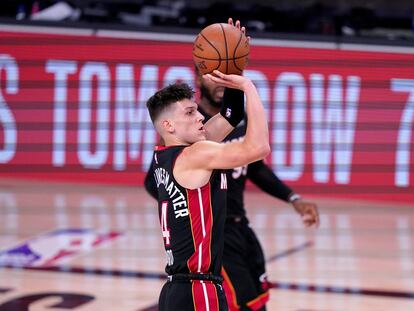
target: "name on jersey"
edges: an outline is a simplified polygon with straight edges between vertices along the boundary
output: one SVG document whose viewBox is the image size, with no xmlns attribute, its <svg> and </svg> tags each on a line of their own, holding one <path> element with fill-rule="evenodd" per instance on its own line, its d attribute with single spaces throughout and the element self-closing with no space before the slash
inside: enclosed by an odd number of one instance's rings
<svg viewBox="0 0 414 311">
<path fill-rule="evenodd" d="M 162 185 L 164 185 L 166 191 L 171 199 L 175 215 L 175 218 L 184 217 L 189 215 L 186 197 L 183 194 L 180 189 L 176 186 L 172 180 L 170 182 L 170 174 L 163 168 L 157 168 L 154 173 L 154 177 L 158 188 Z"/>
</svg>

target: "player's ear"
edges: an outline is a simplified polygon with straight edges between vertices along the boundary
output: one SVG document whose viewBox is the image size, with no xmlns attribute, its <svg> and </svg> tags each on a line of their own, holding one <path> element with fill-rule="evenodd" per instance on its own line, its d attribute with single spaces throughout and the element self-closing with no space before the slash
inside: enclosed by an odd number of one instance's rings
<svg viewBox="0 0 414 311">
<path fill-rule="evenodd" d="M 161 123 L 163 130 L 168 133 L 172 133 L 176 130 L 175 129 L 172 122 L 171 121 L 171 120 L 166 119 L 161 122 Z"/>
</svg>

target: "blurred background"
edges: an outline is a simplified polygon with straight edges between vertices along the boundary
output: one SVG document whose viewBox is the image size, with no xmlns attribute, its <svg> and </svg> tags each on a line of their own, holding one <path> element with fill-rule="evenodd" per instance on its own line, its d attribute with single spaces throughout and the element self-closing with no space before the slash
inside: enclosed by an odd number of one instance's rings
<svg viewBox="0 0 414 311">
<path fill-rule="evenodd" d="M 269 279 L 274 283 L 268 310 L 296 311 L 300 310 L 359 311 L 386 310 L 413 311 L 414 304 L 414 0 L 408 0 L 305 0 L 205 1 L 87 0 L 56 1 L 46 0 L 0 0 L 0 311 L 50 310 L 52 297 L 57 296 L 73 303 L 69 308 L 85 311 L 134 311 L 157 311 L 158 293 L 164 281 L 165 256 L 156 203 L 146 192 L 142 185 L 158 139 L 144 104 L 159 88 L 178 81 L 197 88 L 192 52 L 195 35 L 204 27 L 215 22 L 226 22 L 228 17 L 240 19 L 252 37 L 248 65 L 243 73 L 256 84 L 267 113 L 272 151 L 265 161 L 278 177 L 307 199 L 316 201 L 320 209 L 321 225 L 318 230 L 306 229 L 290 205 L 258 191 L 252 183 L 248 183 L 245 199 L 251 226 L 256 230 L 265 250 Z M 35 253 L 37 261 L 25 264 L 25 260 L 32 260 Z"/>
<path fill-rule="evenodd" d="M 341 196 L 345 195 L 412 202 L 414 177 L 413 117 L 414 113 L 413 89 L 414 5 L 412 0 L 361 0 L 256 1 L 134 0 L 72 0 L 64 1 L 42 0 L 3 0 L 0 5 L 0 89 L 2 134 L 0 138 L 0 176 L 31 177 L 55 180 L 140 185 L 151 159 L 153 146 L 157 139 L 145 107 L 146 99 L 162 86 L 181 80 L 196 87 L 192 56 L 192 44 L 197 33 L 211 23 L 226 22 L 228 17 L 241 20 L 252 38 L 248 66 L 244 73 L 256 83 L 267 112 L 271 132 L 272 154 L 266 159 L 278 175 L 304 193 Z"/>
<path fill-rule="evenodd" d="M 168 27 L 179 27 L 185 29 L 200 29 L 214 22 L 223 21 L 223 16 L 232 16 L 243 21 L 250 31 L 261 33 L 276 33 L 324 35 L 328 36 L 345 37 L 379 38 L 390 40 L 413 40 L 414 22 L 414 5 L 412 0 L 397 0 L 393 1 L 381 0 L 284 0 L 277 1 L 263 0 L 216 1 L 212 0 L 199 1 L 191 0 L 162 0 L 158 1 L 138 0 L 69 0 L 65 1 L 47 0 L 3 0 L 1 4 L 0 17 L 5 20 L 71 22 L 86 24 L 103 24 L 117 26 L 141 28 Z"/>
</svg>

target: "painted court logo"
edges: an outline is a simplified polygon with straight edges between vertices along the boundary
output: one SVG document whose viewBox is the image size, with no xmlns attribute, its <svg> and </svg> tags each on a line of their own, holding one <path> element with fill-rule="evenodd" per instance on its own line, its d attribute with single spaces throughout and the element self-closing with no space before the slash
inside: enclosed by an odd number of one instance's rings
<svg viewBox="0 0 414 311">
<path fill-rule="evenodd" d="M 51 266 L 63 263 L 80 254 L 90 251 L 104 243 L 119 237 L 122 233 L 113 231 L 107 232 L 98 232 L 92 229 L 61 229 L 46 233 L 28 240 L 14 247 L 0 251 L 0 266 L 29 266 L 38 267 Z"/>
</svg>

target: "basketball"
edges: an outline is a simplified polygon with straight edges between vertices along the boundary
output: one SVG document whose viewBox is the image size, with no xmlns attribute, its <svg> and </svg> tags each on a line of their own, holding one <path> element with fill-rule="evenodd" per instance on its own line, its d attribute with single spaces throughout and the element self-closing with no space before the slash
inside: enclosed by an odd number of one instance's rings
<svg viewBox="0 0 414 311">
<path fill-rule="evenodd" d="M 248 62 L 249 52 L 249 43 L 246 37 L 240 29 L 232 25 L 224 23 L 216 23 L 208 26 L 199 33 L 194 42 L 193 49 L 193 57 L 195 65 L 201 74 L 211 73 L 216 69 L 226 74 L 241 74 Z"/>
</svg>

